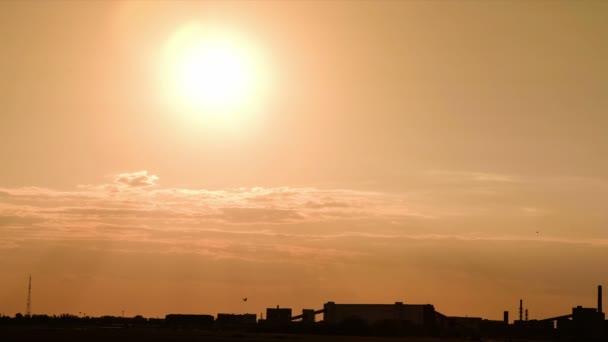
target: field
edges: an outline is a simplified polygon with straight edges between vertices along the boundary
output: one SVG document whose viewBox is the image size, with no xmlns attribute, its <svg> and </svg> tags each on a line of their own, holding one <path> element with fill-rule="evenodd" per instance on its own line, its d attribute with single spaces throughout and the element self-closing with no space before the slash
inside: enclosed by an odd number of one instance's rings
<svg viewBox="0 0 608 342">
<path fill-rule="evenodd" d="M 188 341 L 225 342 L 239 341 L 246 342 L 318 342 L 398 342 L 432 342 L 441 341 L 462 342 L 467 340 L 406 337 L 394 338 L 370 337 L 338 336 L 308 335 L 276 334 L 224 332 L 190 331 L 174 331 L 166 329 L 111 328 L 36 328 L 14 327 L 0 327 L 0 340 L 5 342 L 14 341 L 24 341 L 77 342 L 86 341 L 99 342 L 146 341 L 167 341 L 184 342 Z"/>
</svg>

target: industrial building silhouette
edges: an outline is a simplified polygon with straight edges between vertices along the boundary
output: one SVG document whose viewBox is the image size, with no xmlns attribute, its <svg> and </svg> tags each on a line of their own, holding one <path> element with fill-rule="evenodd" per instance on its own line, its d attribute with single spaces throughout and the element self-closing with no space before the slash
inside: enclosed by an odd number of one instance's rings
<svg viewBox="0 0 608 342">
<path fill-rule="evenodd" d="M 266 308 L 266 318 L 257 320 L 257 326 L 267 331 L 299 332 L 308 330 L 324 333 L 397 335 L 481 336 L 536 338 L 582 338 L 588 340 L 608 338 L 608 326 L 602 307 L 602 285 L 598 286 L 597 308 L 586 308 L 579 306 L 573 307 L 571 313 L 538 320 L 528 320 L 528 309 L 524 308 L 523 302 L 520 298 L 518 320 L 509 321 L 509 311 L 503 311 L 503 320 L 499 321 L 484 319 L 480 317 L 462 317 L 448 316 L 438 312 L 432 304 L 408 304 L 401 302 L 390 304 L 355 304 L 328 302 L 323 305 L 323 310 L 303 309 L 301 314 L 293 316 L 291 308 Z M 219 326 L 223 316 L 218 315 L 217 322 Z M 317 320 L 317 316 L 323 314 L 323 320 Z"/>
<path fill-rule="evenodd" d="M 597 287 L 597 308 L 587 308 L 580 306 L 573 307 L 570 313 L 558 316 L 541 319 L 529 320 L 528 310 L 524 308 L 524 301 L 520 299 L 519 306 L 518 319 L 511 322 L 509 318 L 509 311 L 503 311 L 503 320 L 490 320 L 479 317 L 458 317 L 445 315 L 435 309 L 433 304 L 409 304 L 401 302 L 390 304 L 354 304 L 330 302 L 325 303 L 322 309 L 303 309 L 301 314 L 293 315 L 292 309 L 278 306 L 266 309 L 266 318 L 258 318 L 256 314 L 236 314 L 220 313 L 215 317 L 211 315 L 168 314 L 164 319 L 146 319 L 140 316 L 132 318 L 106 316 L 97 318 L 68 315 L 54 316 L 38 315 L 24 316 L 19 314 L 14 317 L 0 316 L 0 325 L 14 325 L 27 326 L 46 325 L 81 326 L 85 323 L 92 326 L 134 326 L 164 328 L 195 331 L 202 330 L 226 330 L 256 332 L 307 333 L 318 334 L 414 336 L 514 338 L 584 341 L 608 341 L 608 325 L 602 307 L 602 285 Z"/>
<path fill-rule="evenodd" d="M 519 302 L 518 318 L 512 322 L 509 319 L 509 311 L 503 311 L 503 320 L 490 320 L 479 317 L 465 317 L 447 316 L 438 311 L 430 304 L 408 304 L 401 302 L 390 304 L 355 304 L 328 302 L 324 304 L 322 309 L 303 309 L 301 314 L 293 316 L 291 308 L 276 307 L 266 309 L 266 317 L 258 319 L 255 326 L 255 314 L 245 321 L 240 318 L 247 315 L 234 315 L 218 314 L 215 325 L 222 328 L 228 320 L 232 322 L 231 327 L 254 327 L 263 331 L 334 333 L 341 334 L 444 336 L 471 336 L 556 339 L 591 340 L 601 340 L 608 337 L 608 325 L 602 307 L 602 286 L 598 286 L 597 299 L 597 308 L 573 307 L 571 313 L 537 320 L 529 320 L 529 310 L 525 308 L 523 298 Z M 167 315 L 167 321 L 174 321 L 174 315 Z M 191 322 L 191 318 L 184 316 L 184 323 Z M 323 314 L 322 320 L 316 318 Z"/>
</svg>

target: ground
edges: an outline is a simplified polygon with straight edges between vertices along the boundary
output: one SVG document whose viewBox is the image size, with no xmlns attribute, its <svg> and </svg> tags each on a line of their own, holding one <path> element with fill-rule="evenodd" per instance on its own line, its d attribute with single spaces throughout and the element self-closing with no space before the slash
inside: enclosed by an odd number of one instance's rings
<svg viewBox="0 0 608 342">
<path fill-rule="evenodd" d="M 168 329 L 81 328 L 58 329 L 52 328 L 0 327 L 0 340 L 5 342 L 20 341 L 70 342 L 74 341 L 109 342 L 136 341 L 149 341 L 158 342 L 162 341 L 175 342 L 197 341 L 206 342 L 235 342 L 239 341 L 246 342 L 330 342 L 437 342 L 441 341 L 452 342 L 472 341 L 468 339 L 450 339 L 403 337 L 388 338 L 378 337 L 367 337 L 320 335 L 308 335 L 257 333 L 191 331 L 175 331 Z M 483 339 L 487 342 L 501 340 L 489 340 Z"/>
</svg>

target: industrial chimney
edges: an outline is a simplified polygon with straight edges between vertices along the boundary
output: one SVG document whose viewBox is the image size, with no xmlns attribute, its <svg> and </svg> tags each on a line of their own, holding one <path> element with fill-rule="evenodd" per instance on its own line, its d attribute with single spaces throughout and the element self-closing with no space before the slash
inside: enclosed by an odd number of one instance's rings
<svg viewBox="0 0 608 342">
<path fill-rule="evenodd" d="M 506 325 L 510 324 L 509 323 L 509 311 L 504 311 L 503 316 L 503 320 Z"/>
<path fill-rule="evenodd" d="M 600 284 L 598 287 L 597 309 L 598 313 L 602 313 L 602 287 Z"/>
<path fill-rule="evenodd" d="M 520 299 L 519 314 L 519 320 L 522 321 L 523 321 L 523 299 Z"/>
</svg>

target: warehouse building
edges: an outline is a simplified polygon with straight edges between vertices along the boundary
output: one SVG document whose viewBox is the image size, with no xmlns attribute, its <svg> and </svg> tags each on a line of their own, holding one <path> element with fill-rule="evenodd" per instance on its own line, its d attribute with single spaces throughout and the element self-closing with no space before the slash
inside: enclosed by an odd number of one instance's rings
<svg viewBox="0 0 608 342">
<path fill-rule="evenodd" d="M 334 302 L 329 302 L 324 305 L 324 321 L 328 324 L 333 325 L 340 324 L 346 321 L 355 319 L 364 322 L 370 326 L 376 325 L 385 322 L 399 322 L 411 326 L 416 326 L 434 329 L 436 312 L 433 305 L 427 304 L 404 304 L 400 301 L 393 304 L 337 304 Z"/>
</svg>

